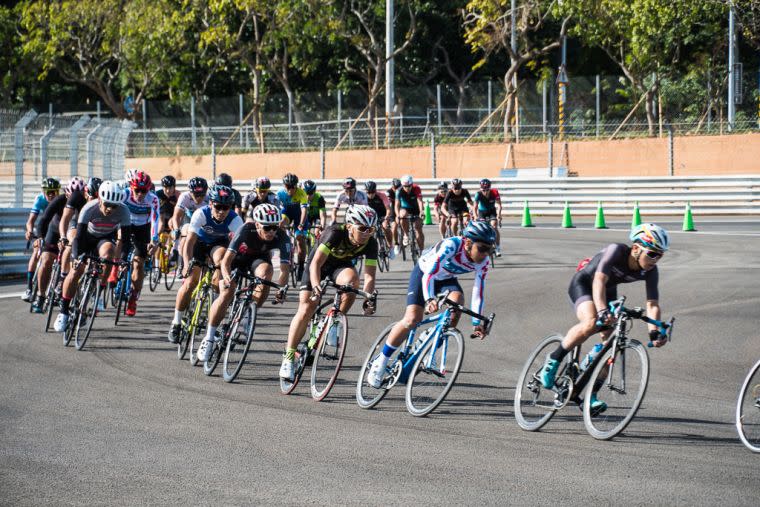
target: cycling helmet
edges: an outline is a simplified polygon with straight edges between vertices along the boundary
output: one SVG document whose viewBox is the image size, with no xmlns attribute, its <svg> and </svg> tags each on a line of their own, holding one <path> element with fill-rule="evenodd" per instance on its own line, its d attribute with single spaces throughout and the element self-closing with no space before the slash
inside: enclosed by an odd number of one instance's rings
<svg viewBox="0 0 760 507">
<path fill-rule="evenodd" d="M 176 185 L 176 181 L 175 177 L 171 175 L 167 175 L 162 178 L 161 183 L 163 187 L 172 187 Z"/>
<path fill-rule="evenodd" d="M 376 192 L 377 188 L 377 186 L 375 182 L 370 180 L 370 181 L 365 182 L 365 188 L 366 192 Z"/>
<path fill-rule="evenodd" d="M 282 220 L 282 216 L 278 207 L 269 203 L 265 203 L 257 206 L 250 211 L 248 216 L 256 222 L 263 225 L 278 225 Z"/>
<path fill-rule="evenodd" d="M 452 189 L 461 189 L 462 187 L 462 183 L 461 179 L 457 178 L 453 178 L 451 182 Z"/>
<path fill-rule="evenodd" d="M 306 180 L 303 184 L 303 188 L 307 193 L 308 194 L 315 192 L 317 187 L 316 183 L 312 180 Z"/>
<path fill-rule="evenodd" d="M 230 206 L 234 204 L 235 198 L 231 188 L 227 186 L 221 185 L 213 185 L 209 191 L 209 201 L 225 205 L 230 205 Z"/>
<path fill-rule="evenodd" d="M 129 182 L 132 180 L 138 171 L 138 169 L 134 168 L 130 168 L 125 171 L 124 181 Z"/>
<path fill-rule="evenodd" d="M 448 190 L 448 186 L 447 183 L 442 181 L 443 182 L 440 182 L 437 188 L 439 190 Z"/>
<path fill-rule="evenodd" d="M 134 174 L 132 178 L 128 180 L 130 188 L 133 190 L 143 190 L 147 192 L 151 189 L 151 178 L 146 172 L 137 170 Z"/>
<path fill-rule="evenodd" d="M 188 183 L 188 188 L 193 194 L 206 193 L 208 189 L 207 181 L 203 178 L 199 177 L 195 177 L 190 179 Z"/>
<path fill-rule="evenodd" d="M 271 182 L 268 177 L 261 177 L 256 180 L 255 188 L 259 190 L 267 190 L 271 188 Z"/>
<path fill-rule="evenodd" d="M 491 188 L 491 182 L 489 179 L 485 178 L 484 178 L 480 180 L 480 188 L 484 190 L 487 190 Z"/>
<path fill-rule="evenodd" d="M 283 184 L 287 187 L 294 187 L 298 184 L 299 180 L 297 176 L 291 173 L 287 173 L 283 178 Z"/>
<path fill-rule="evenodd" d="M 98 196 L 99 189 L 102 183 L 101 178 L 93 177 L 88 180 L 86 188 L 89 196 L 94 197 Z"/>
<path fill-rule="evenodd" d="M 400 180 L 401 185 L 404 186 L 408 186 L 413 184 L 413 179 L 411 175 L 403 175 Z"/>
<path fill-rule="evenodd" d="M 357 225 L 362 225 L 370 227 L 374 227 L 377 222 L 377 214 L 371 207 L 364 205 L 352 205 L 347 208 L 346 215 L 346 223 Z"/>
<path fill-rule="evenodd" d="M 68 196 L 75 191 L 80 191 L 80 192 L 84 191 L 85 185 L 85 181 L 78 177 L 73 177 L 67 185 L 65 189 L 65 195 Z"/>
<path fill-rule="evenodd" d="M 395 189 L 399 189 L 397 188 L 401 187 L 401 183 L 400 179 L 396 178 L 395 177 L 392 181 L 392 187 Z"/>
<path fill-rule="evenodd" d="M 342 185 L 344 189 L 355 189 L 356 187 L 356 181 L 353 177 L 349 177 L 344 180 L 344 181 Z"/>
<path fill-rule="evenodd" d="M 650 223 L 643 223 L 632 229 L 629 238 L 633 243 L 637 243 L 648 249 L 660 252 L 666 252 L 669 248 L 669 236 L 666 230 L 656 224 Z"/>
<path fill-rule="evenodd" d="M 114 204 L 118 204 L 123 203 L 126 199 L 126 194 L 123 187 L 119 183 L 110 181 L 105 181 L 100 185 L 99 192 L 100 200 L 105 203 Z"/>
<path fill-rule="evenodd" d="M 494 245 L 496 241 L 496 232 L 492 226 L 486 221 L 475 220 L 469 222 L 462 234 L 466 238 L 472 239 L 472 241 L 485 243 L 489 245 Z"/>
<path fill-rule="evenodd" d="M 215 184 L 224 186 L 231 187 L 233 182 L 232 178 L 229 174 L 225 173 L 220 173 L 216 178 L 215 180 Z"/>
<path fill-rule="evenodd" d="M 41 188 L 45 191 L 58 190 L 60 189 L 60 181 L 55 178 L 47 178 L 42 180 L 41 184 Z"/>
</svg>

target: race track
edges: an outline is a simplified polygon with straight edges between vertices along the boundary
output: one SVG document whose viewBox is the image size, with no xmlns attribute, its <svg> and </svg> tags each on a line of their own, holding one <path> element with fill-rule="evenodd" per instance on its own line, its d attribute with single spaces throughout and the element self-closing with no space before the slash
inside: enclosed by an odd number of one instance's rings
<svg viewBox="0 0 760 507">
<path fill-rule="evenodd" d="M 663 349 L 649 350 L 652 372 L 644 404 L 624 434 L 607 443 L 594 440 L 585 431 L 580 410 L 570 405 L 538 433 L 524 432 L 515 423 L 512 404 L 516 379 L 528 354 L 541 338 L 555 331 L 564 332 L 575 320 L 565 291 L 577 263 L 611 241 L 627 241 L 622 221 L 620 230 L 594 231 L 583 220 L 574 231 L 548 227 L 502 229 L 504 255 L 489 276 L 485 309 L 498 314 L 493 333 L 485 342 L 467 340 L 463 371 L 446 401 L 428 418 L 414 418 L 406 412 L 402 389 L 397 387 L 373 410 L 360 410 L 354 396 L 358 368 L 376 334 L 403 312 L 410 263 L 394 262 L 391 273 L 379 275 L 380 306 L 376 317 L 349 316 L 349 347 L 339 382 L 324 403 L 311 401 L 307 378 L 291 396 L 280 395 L 277 377 L 287 327 L 296 306 L 293 296 L 284 308 L 267 305 L 261 315 L 253 353 L 236 384 L 228 384 L 178 360 L 175 347 L 165 340 L 175 296 L 161 287 L 153 295 L 145 291 L 136 316 L 113 328 L 113 309 L 100 316 L 84 351 L 63 347 L 59 334 L 41 332 L 44 324 L 17 296 L 0 299 L 0 505 L 78 504 L 125 505 L 148 504 L 428 504 L 557 504 L 758 505 L 760 477 L 760 457 L 742 447 L 732 421 L 738 389 L 749 367 L 760 357 L 760 228 L 755 220 L 700 223 L 701 233 L 672 233 L 672 251 L 661 261 L 660 290 L 664 315 L 678 317 L 673 342 Z M 643 305 L 643 283 L 619 287 L 632 305 Z M 0 295 L 19 292 L 19 285 L 4 285 Z M 644 342 L 645 326 L 637 322 L 633 332 Z M 465 283 L 469 298 L 471 275 Z M 428 226 L 428 238 L 437 234 Z"/>
</svg>

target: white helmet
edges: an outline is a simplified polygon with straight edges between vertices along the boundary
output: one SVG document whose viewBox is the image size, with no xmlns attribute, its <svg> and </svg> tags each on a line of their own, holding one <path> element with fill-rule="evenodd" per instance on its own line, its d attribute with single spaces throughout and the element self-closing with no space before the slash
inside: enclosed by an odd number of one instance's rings
<svg viewBox="0 0 760 507">
<path fill-rule="evenodd" d="M 646 248 L 662 252 L 666 252 L 669 248 L 669 236 L 666 230 L 656 224 L 650 223 L 642 223 L 631 231 L 629 238 L 632 242 L 640 244 Z"/>
<path fill-rule="evenodd" d="M 347 208 L 346 215 L 346 223 L 357 225 L 362 225 L 370 227 L 374 227 L 377 222 L 377 213 L 371 207 L 364 205 L 352 205 Z"/>
<path fill-rule="evenodd" d="M 127 183 L 133 180 L 137 173 L 138 173 L 139 169 L 135 168 L 130 168 L 125 171 L 125 175 L 124 179 Z"/>
<path fill-rule="evenodd" d="M 400 179 L 402 186 L 408 186 L 413 184 L 413 180 L 412 176 L 407 174 L 408 175 L 403 175 Z"/>
<path fill-rule="evenodd" d="M 278 225 L 282 220 L 282 216 L 278 207 L 268 203 L 266 203 L 257 205 L 250 213 L 250 217 L 256 222 L 263 225 Z"/>
<path fill-rule="evenodd" d="M 126 199 L 126 194 L 124 188 L 118 183 L 110 181 L 104 181 L 99 188 L 99 199 L 105 203 L 118 204 L 123 203 Z"/>
</svg>

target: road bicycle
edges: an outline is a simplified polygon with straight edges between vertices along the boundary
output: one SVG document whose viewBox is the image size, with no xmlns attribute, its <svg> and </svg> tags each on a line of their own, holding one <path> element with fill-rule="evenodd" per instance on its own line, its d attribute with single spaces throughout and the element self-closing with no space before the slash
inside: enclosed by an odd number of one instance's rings
<svg viewBox="0 0 760 507">
<path fill-rule="evenodd" d="M 586 367 L 582 366 L 580 344 L 559 365 L 554 386 L 549 389 L 545 388 L 540 379 L 546 356 L 557 348 L 563 337 L 557 334 L 545 338 L 530 355 L 521 373 L 517 384 L 514 401 L 515 416 L 519 426 L 528 431 L 536 431 L 545 425 L 557 412 L 572 402 L 582 406 L 584 424 L 589 434 L 596 439 L 608 440 L 622 432 L 634 417 L 642 402 L 647 388 L 649 375 L 649 359 L 645 348 L 638 340 L 628 337 L 635 318 L 656 326 L 666 335 L 668 342 L 672 339 L 675 317 L 666 322 L 649 318 L 642 307 L 624 308 L 624 296 L 608 304 L 615 321 L 610 326 L 613 330 L 610 336 L 602 345 L 601 349 Z M 591 407 L 592 393 L 608 405 L 603 411 Z"/>
<path fill-rule="evenodd" d="M 191 295 L 191 301 L 183 313 L 181 320 L 177 345 L 178 359 L 183 360 L 189 349 L 190 353 L 189 361 L 192 367 L 198 364 L 197 350 L 203 337 L 203 333 L 206 328 L 212 300 L 213 274 L 217 267 L 212 264 L 201 263 L 201 276 Z M 194 265 L 200 265 L 192 259 L 188 267 L 188 272 L 192 270 Z"/>
<path fill-rule="evenodd" d="M 152 263 L 150 272 L 146 271 L 149 281 L 150 292 L 154 292 L 159 284 L 163 276 L 165 286 L 167 290 L 171 290 L 176 280 L 179 269 L 177 266 L 172 267 L 170 262 L 172 254 L 172 244 L 170 240 L 171 236 L 167 231 L 162 231 L 159 237 L 159 242 L 153 257 L 155 258 Z"/>
<path fill-rule="evenodd" d="M 348 332 L 348 324 L 346 315 L 340 311 L 340 305 L 343 294 L 350 293 L 364 297 L 372 307 L 376 306 L 377 295 L 376 291 L 371 294 L 348 285 L 339 285 L 328 279 L 324 279 L 320 285 L 323 294 L 328 286 L 336 288 L 336 292 L 332 302 L 326 302 L 320 305 L 311 319 L 307 327 L 308 340 L 299 344 L 296 354 L 296 368 L 294 380 L 280 379 L 280 386 L 282 394 L 289 394 L 295 389 L 306 367 L 311 364 L 310 386 L 312 398 L 317 401 L 323 400 L 329 393 L 337 379 L 345 355 Z"/>
<path fill-rule="evenodd" d="M 399 220 L 406 220 L 409 222 L 408 242 L 411 259 L 415 265 L 421 253 L 419 248 L 416 236 L 417 232 L 414 226 L 416 220 L 420 220 L 420 216 L 406 216 L 408 217 L 399 218 Z M 399 243 L 400 252 L 402 255 L 402 259 L 406 261 L 406 246 L 402 238 L 400 236 Z M 399 236 L 403 235 L 403 230 L 399 225 Z"/>
<path fill-rule="evenodd" d="M 51 276 L 45 296 L 45 302 L 42 309 L 42 313 L 46 315 L 45 333 L 49 331 L 51 325 L 52 317 L 54 310 L 59 304 L 61 296 L 63 279 L 61 275 L 61 260 L 64 248 L 60 248 L 51 268 Z"/>
<path fill-rule="evenodd" d="M 249 272 L 238 272 L 232 275 L 236 281 L 237 287 L 233 301 L 227 314 L 227 318 L 217 332 L 221 336 L 214 342 L 212 354 L 208 360 L 204 362 L 204 371 L 205 375 L 211 375 L 223 357 L 222 375 L 225 382 L 233 382 L 240 372 L 249 352 L 255 332 L 258 307 L 254 299 L 254 293 L 260 286 L 267 286 L 275 289 L 279 292 L 272 304 L 284 302 L 287 292 L 287 284 L 284 288 L 273 282 L 256 276 Z M 248 282 L 245 286 L 239 287 L 244 280 Z"/>
<path fill-rule="evenodd" d="M 740 390 L 736 408 L 736 426 L 740 439 L 747 448 L 756 453 L 760 453 L 760 360 L 749 370 Z"/>
<path fill-rule="evenodd" d="M 390 250 L 383 228 L 378 225 L 375 232 L 375 236 L 378 246 L 378 256 L 377 260 L 378 266 L 381 272 L 386 272 L 390 271 Z"/>
<path fill-rule="evenodd" d="M 365 381 L 372 364 L 380 355 L 390 332 L 396 324 L 391 324 L 382 331 L 371 347 L 360 370 L 356 388 L 356 399 L 359 406 L 366 409 L 376 406 L 394 386 L 400 383 L 406 385 L 405 397 L 407 410 L 414 416 L 426 416 L 442 403 L 454 384 L 461 368 L 464 355 L 464 340 L 460 331 L 450 325 L 454 311 L 463 313 L 483 322 L 486 335 L 489 333 L 496 315 L 492 313 L 487 317 L 479 314 L 447 298 L 450 292 L 446 291 L 437 298 L 442 311 L 425 318 L 412 329 L 403 346 L 399 347 L 387 363 L 381 384 L 377 389 L 371 386 Z"/>
</svg>

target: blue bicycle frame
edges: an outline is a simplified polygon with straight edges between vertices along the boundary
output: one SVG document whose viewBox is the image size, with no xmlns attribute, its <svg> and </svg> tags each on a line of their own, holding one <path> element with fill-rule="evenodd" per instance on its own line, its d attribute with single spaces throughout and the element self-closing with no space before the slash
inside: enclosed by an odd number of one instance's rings
<svg viewBox="0 0 760 507">
<path fill-rule="evenodd" d="M 428 370 L 434 368 L 433 361 L 436 356 L 436 351 L 438 347 L 443 347 L 442 360 L 442 364 L 438 367 L 445 367 L 447 356 L 448 343 L 446 338 L 443 337 L 444 328 L 449 326 L 451 318 L 452 310 L 450 307 L 446 307 L 442 312 L 437 315 L 432 315 L 424 319 L 415 326 L 410 332 L 403 350 L 390 368 L 392 370 L 396 362 L 402 361 L 401 374 L 397 382 L 406 383 L 418 356 L 426 347 L 430 340 L 437 340 L 431 349 L 425 366 Z M 436 322 L 434 330 L 423 340 L 415 344 L 417 331 L 422 325 Z"/>
<path fill-rule="evenodd" d="M 134 250 L 133 248 L 128 257 L 128 267 L 124 289 L 122 292 L 122 278 L 119 279 L 114 289 L 119 297 L 124 298 L 128 297 L 131 292 L 134 254 Z M 153 256 L 149 256 L 145 261 L 145 272 L 150 273 L 152 269 Z"/>
</svg>

